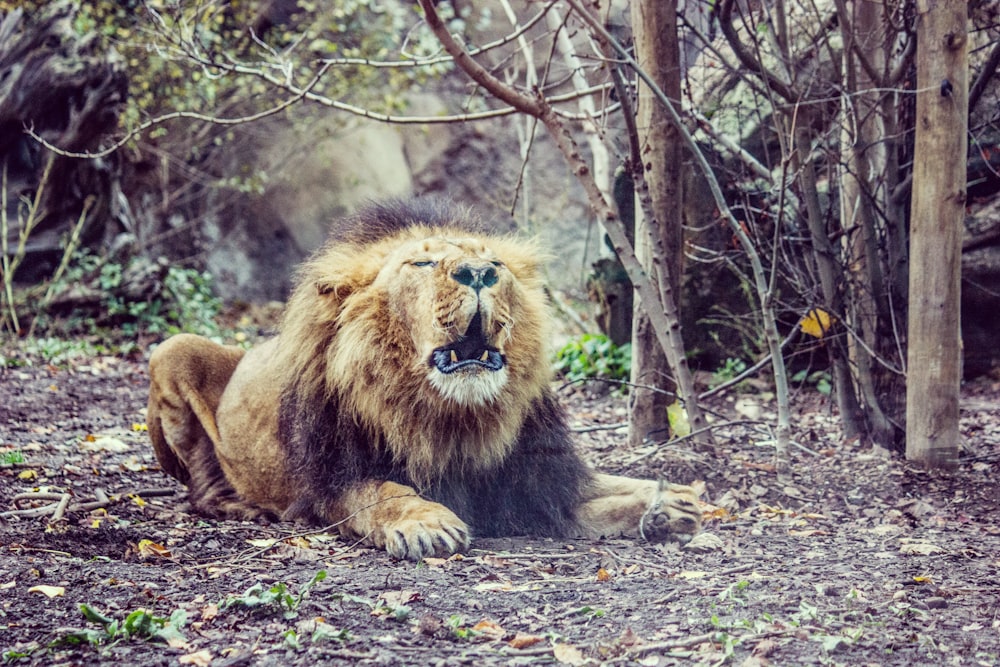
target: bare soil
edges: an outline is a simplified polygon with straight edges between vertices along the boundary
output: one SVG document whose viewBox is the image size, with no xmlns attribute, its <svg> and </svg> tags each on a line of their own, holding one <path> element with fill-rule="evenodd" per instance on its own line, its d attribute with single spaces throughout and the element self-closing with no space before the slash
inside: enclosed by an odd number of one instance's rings
<svg viewBox="0 0 1000 667">
<path fill-rule="evenodd" d="M 1000 663 L 1000 390 L 996 380 L 979 380 L 966 386 L 962 413 L 963 459 L 957 472 L 927 474 L 840 437 L 837 419 L 821 395 L 798 395 L 791 480 L 780 484 L 772 470 L 767 400 L 761 396 L 761 423 L 736 413 L 732 397 L 713 406 L 718 422 L 741 421 L 717 429 L 718 453 L 695 453 L 684 443 L 629 450 L 620 427 L 625 412 L 621 398 L 561 388 L 586 458 L 604 471 L 706 484 L 706 534 L 699 549 L 620 540 L 586 541 L 529 539 L 477 540 L 464 556 L 415 564 L 394 560 L 383 552 L 294 525 L 210 521 L 187 511 L 184 488 L 159 470 L 143 429 L 147 379 L 142 359 L 94 358 L 57 368 L 37 364 L 0 370 L 0 453 L 10 460 L 0 467 L 0 649 L 16 665 L 528 665 L 557 664 L 994 665 Z M 63 493 L 70 501 L 61 517 L 52 520 Z"/>
</svg>

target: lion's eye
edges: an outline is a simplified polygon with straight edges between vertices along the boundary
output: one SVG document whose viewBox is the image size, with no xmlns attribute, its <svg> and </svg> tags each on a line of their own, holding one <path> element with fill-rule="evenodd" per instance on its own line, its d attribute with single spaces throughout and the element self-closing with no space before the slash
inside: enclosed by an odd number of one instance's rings
<svg viewBox="0 0 1000 667">
<path fill-rule="evenodd" d="M 410 265 L 417 267 L 433 267 L 437 265 L 437 262 L 430 260 L 422 260 L 418 261 L 412 261 Z"/>
</svg>

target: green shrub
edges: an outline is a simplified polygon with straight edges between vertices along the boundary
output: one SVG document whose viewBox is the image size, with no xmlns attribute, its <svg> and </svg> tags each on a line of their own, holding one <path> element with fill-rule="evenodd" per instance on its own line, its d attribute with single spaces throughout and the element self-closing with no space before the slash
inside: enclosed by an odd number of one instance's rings
<svg viewBox="0 0 1000 667">
<path fill-rule="evenodd" d="M 626 381 L 629 379 L 631 360 L 631 344 L 616 346 L 607 336 L 598 334 L 585 334 L 568 342 L 556 353 L 554 365 L 555 370 L 567 380 L 574 381 L 589 379 L 602 379 Z"/>
</svg>

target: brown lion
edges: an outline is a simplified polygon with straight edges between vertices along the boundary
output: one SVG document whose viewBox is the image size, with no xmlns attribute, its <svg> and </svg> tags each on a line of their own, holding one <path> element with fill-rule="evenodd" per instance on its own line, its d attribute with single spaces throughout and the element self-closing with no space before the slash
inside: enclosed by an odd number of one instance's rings
<svg viewBox="0 0 1000 667">
<path fill-rule="evenodd" d="M 343 534 L 369 541 L 397 557 L 415 559 L 467 549 L 471 536 L 642 536 L 650 540 L 687 540 L 701 528 L 697 494 L 689 487 L 596 473 L 588 468 L 574 450 L 565 417 L 552 395 L 547 347 L 549 317 L 536 248 L 525 240 L 483 234 L 469 212 L 441 202 L 416 199 L 372 206 L 347 219 L 337 234 L 301 268 L 277 337 L 247 352 L 191 335 L 177 335 L 159 346 L 151 356 L 148 425 L 157 458 L 165 471 L 187 485 L 194 509 L 218 518 L 281 518 L 337 526 Z"/>
</svg>

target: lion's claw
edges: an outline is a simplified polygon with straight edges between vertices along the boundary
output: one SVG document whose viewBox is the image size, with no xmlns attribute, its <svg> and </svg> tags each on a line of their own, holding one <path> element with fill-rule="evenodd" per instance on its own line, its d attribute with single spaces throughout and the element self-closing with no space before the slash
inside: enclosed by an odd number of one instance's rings
<svg viewBox="0 0 1000 667">
<path fill-rule="evenodd" d="M 470 544 L 468 527 L 456 515 L 450 517 L 441 517 L 435 522 L 412 519 L 400 520 L 387 530 L 385 548 L 391 555 L 397 558 L 418 561 L 430 556 L 447 556 L 466 549 Z"/>
</svg>

